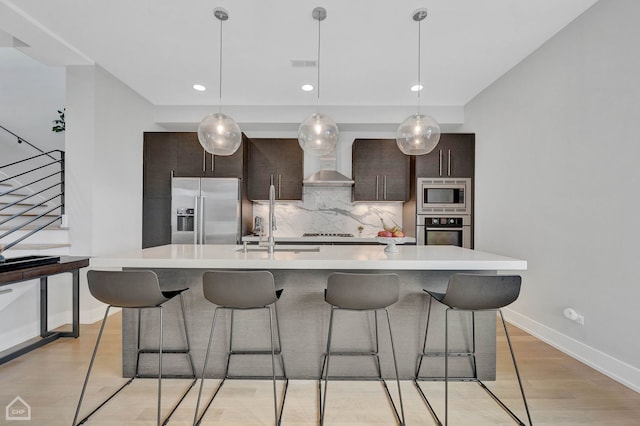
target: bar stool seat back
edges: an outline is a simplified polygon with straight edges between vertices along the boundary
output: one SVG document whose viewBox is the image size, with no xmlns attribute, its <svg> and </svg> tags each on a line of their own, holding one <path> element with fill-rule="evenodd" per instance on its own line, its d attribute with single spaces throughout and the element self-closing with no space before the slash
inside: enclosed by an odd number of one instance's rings
<svg viewBox="0 0 640 426">
<path fill-rule="evenodd" d="M 399 298 L 399 279 L 397 275 L 393 274 L 364 274 L 342 273 L 332 273 L 328 279 L 325 300 L 328 303 L 341 309 L 364 310 L 383 309 L 397 302 Z"/>
<path fill-rule="evenodd" d="M 89 290 L 93 297 L 102 302 L 113 307 L 130 308 L 158 306 L 167 301 L 175 295 L 173 293 L 165 295 L 160 289 L 158 278 L 155 272 L 143 270 L 129 271 L 100 271 L 92 270 L 87 272 Z"/>
<path fill-rule="evenodd" d="M 451 276 L 447 289 L 445 294 L 430 292 L 429 293 L 440 302 L 454 309 L 471 310 L 493 310 L 501 308 L 512 303 L 518 298 L 521 286 L 521 277 L 512 275 L 506 276 L 463 274 L 458 273 Z"/>
<path fill-rule="evenodd" d="M 247 309 L 264 307 L 273 304 L 278 300 L 273 276 L 269 271 L 207 271 L 203 276 L 203 287 L 204 297 L 211 302 L 217 305 L 235 309 Z"/>
</svg>

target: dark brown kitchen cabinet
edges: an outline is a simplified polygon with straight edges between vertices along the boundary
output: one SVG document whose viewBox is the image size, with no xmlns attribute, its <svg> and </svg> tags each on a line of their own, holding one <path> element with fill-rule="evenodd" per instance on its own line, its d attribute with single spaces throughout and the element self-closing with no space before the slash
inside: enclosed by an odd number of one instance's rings
<svg viewBox="0 0 640 426">
<path fill-rule="evenodd" d="M 153 198 L 143 197 L 143 223 L 142 221 L 143 235 L 142 248 L 146 248 L 151 247 L 169 244 L 171 243 L 171 198 Z"/>
<path fill-rule="evenodd" d="M 276 200 L 302 200 L 303 162 L 303 153 L 297 139 L 286 139 L 254 138 L 248 140 L 248 200 L 268 200 L 270 182 L 274 184 L 276 191 Z"/>
<path fill-rule="evenodd" d="M 176 167 L 177 134 L 164 132 L 148 132 L 144 134 L 143 157 L 143 196 L 146 198 L 171 198 L 171 173 Z"/>
<path fill-rule="evenodd" d="M 439 142 L 435 149 L 431 153 L 424 155 L 415 157 L 415 168 L 417 177 L 457 177 L 474 178 L 475 150 L 475 134 L 454 134 L 448 133 L 442 134 Z"/>
<path fill-rule="evenodd" d="M 171 188 L 171 175 L 176 167 L 178 134 L 166 132 L 146 132 L 144 136 L 143 155 L 143 203 L 142 226 L 142 247 L 146 248 L 160 245 L 169 244 L 171 239 L 170 224 Z"/>
<path fill-rule="evenodd" d="M 181 177 L 242 177 L 242 149 L 238 149 L 235 153 L 229 156 L 219 156 L 211 154 L 204 150 L 198 139 L 196 132 L 181 132 L 177 134 L 177 160 L 174 176 Z"/>
<path fill-rule="evenodd" d="M 387 139 L 355 139 L 352 146 L 352 172 L 355 183 L 353 189 L 353 201 L 408 201 L 410 194 L 410 158 L 400 151 L 395 140 Z"/>
</svg>

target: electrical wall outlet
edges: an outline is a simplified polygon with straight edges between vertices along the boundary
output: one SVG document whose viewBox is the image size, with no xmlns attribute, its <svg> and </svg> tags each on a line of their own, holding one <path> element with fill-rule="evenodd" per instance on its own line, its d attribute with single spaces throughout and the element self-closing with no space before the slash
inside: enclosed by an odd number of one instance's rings
<svg viewBox="0 0 640 426">
<path fill-rule="evenodd" d="M 576 322 L 581 325 L 584 325 L 584 316 L 580 314 L 579 314 L 572 308 L 565 308 L 563 312 L 564 316 L 568 319 Z"/>
</svg>

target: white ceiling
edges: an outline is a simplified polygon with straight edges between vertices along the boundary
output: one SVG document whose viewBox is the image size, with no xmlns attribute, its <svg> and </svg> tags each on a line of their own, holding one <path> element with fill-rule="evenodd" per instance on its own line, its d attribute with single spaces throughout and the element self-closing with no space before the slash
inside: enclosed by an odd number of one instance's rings
<svg viewBox="0 0 640 426">
<path fill-rule="evenodd" d="M 97 63 L 155 105 L 218 105 L 219 24 L 212 16 L 212 10 L 220 5 L 229 11 L 230 19 L 224 23 L 223 104 L 243 106 L 364 105 L 416 105 L 416 94 L 408 90 L 417 80 L 417 44 L 418 24 L 411 19 L 414 9 L 426 7 L 430 14 L 422 24 L 422 81 L 425 86 L 421 101 L 423 105 L 458 106 L 466 103 L 596 2 L 592 0 L 272 0 L 121 0 L 99 1 L 73 0 L 0 0 L 0 29 L 30 46 L 21 50 L 42 61 L 55 66 Z M 326 7 L 328 17 L 321 25 L 321 97 L 301 91 L 300 85 L 316 80 L 316 68 L 293 68 L 290 60 L 316 60 L 318 24 L 310 15 L 315 6 Z M 206 92 L 196 92 L 191 87 L 195 82 L 209 87 Z"/>
</svg>

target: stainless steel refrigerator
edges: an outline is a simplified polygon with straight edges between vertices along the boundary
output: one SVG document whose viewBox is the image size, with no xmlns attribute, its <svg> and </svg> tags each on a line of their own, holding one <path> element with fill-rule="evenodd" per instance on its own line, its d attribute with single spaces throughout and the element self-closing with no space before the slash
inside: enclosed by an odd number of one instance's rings
<svg viewBox="0 0 640 426">
<path fill-rule="evenodd" d="M 235 244 L 239 242 L 241 233 L 240 224 L 240 190 L 239 179 L 231 178 L 172 178 L 171 223 L 172 244 Z"/>
</svg>

